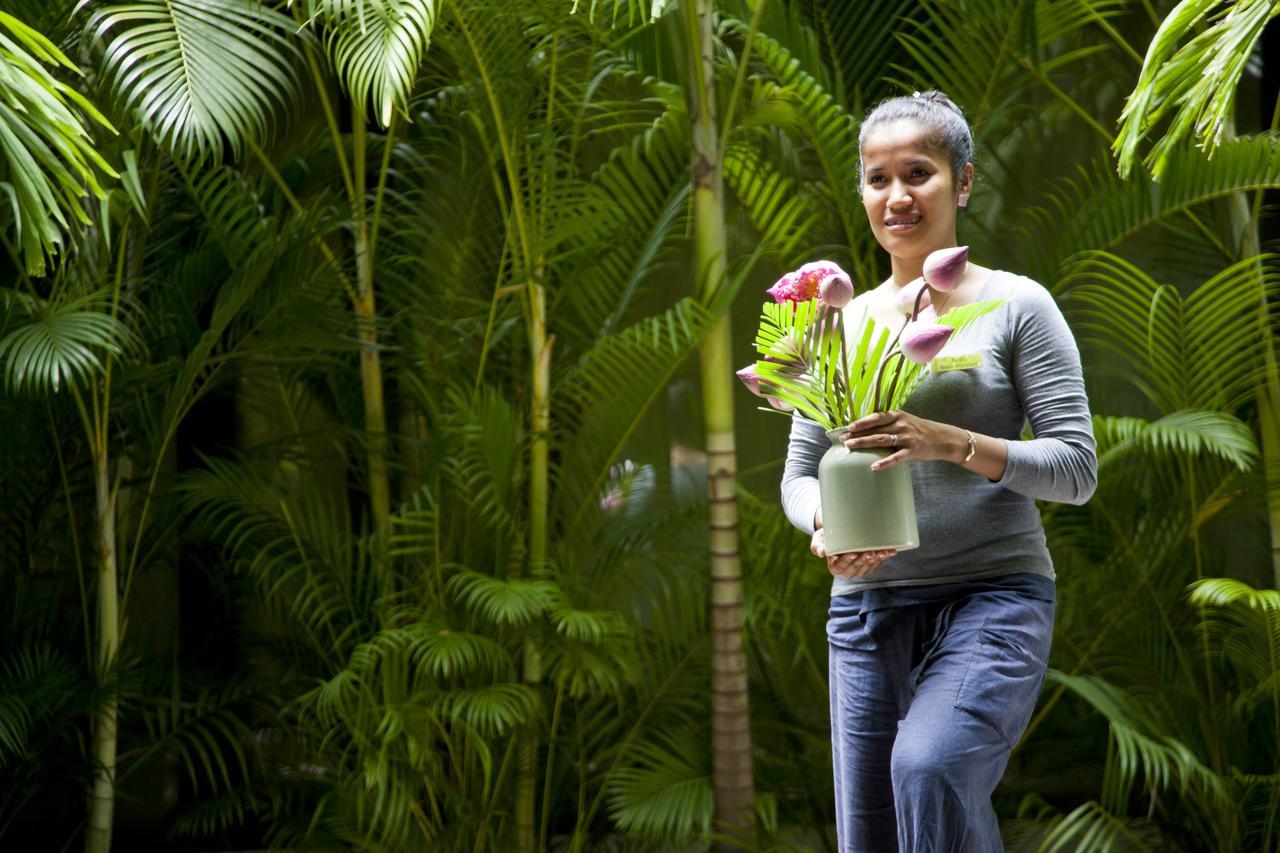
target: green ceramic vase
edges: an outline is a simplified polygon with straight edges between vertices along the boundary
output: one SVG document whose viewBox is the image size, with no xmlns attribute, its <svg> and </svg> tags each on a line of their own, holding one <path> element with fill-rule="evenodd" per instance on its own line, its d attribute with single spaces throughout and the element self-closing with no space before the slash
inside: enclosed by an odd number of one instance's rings
<svg viewBox="0 0 1280 853">
<path fill-rule="evenodd" d="M 831 555 L 852 552 L 888 549 L 901 551 L 919 547 L 919 537 L 909 463 L 900 463 L 881 471 L 872 471 L 870 465 L 891 454 L 890 450 L 847 450 L 839 437 L 847 430 L 839 428 L 825 431 L 832 444 L 819 463 L 821 507 L 826 551 Z"/>
</svg>

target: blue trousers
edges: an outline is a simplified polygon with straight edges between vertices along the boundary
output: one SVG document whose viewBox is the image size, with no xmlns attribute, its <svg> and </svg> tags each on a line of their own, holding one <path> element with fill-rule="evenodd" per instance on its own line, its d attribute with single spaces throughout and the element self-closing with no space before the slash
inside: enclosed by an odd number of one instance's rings
<svg viewBox="0 0 1280 853">
<path fill-rule="evenodd" d="M 832 736 L 837 828 L 840 853 L 984 853 L 1003 850 L 991 796 L 1004 771 L 1012 749 L 1026 728 L 1043 683 L 1051 642 L 1055 595 L 1052 579 L 1021 572 L 980 581 L 865 590 L 832 597 L 828 625 Z"/>
</svg>

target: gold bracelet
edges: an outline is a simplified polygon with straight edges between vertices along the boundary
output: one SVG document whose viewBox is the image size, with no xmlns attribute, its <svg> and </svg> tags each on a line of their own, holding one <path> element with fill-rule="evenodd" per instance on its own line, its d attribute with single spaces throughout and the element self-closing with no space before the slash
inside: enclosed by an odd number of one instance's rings
<svg viewBox="0 0 1280 853">
<path fill-rule="evenodd" d="M 960 464 L 967 464 L 975 455 L 977 447 L 977 438 L 974 433 L 966 429 L 965 431 L 968 436 L 968 444 L 969 448 L 967 454 Z"/>
</svg>

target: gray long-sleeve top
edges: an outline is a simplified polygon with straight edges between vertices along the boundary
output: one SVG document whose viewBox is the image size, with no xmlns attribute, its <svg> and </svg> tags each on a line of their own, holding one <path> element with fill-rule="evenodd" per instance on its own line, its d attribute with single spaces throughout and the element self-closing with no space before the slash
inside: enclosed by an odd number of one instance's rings
<svg viewBox="0 0 1280 853">
<path fill-rule="evenodd" d="M 913 414 L 1005 440 L 1009 461 L 1003 478 L 994 482 L 949 461 L 910 462 L 921 546 L 889 558 L 867 577 L 850 580 L 834 578 L 832 595 L 868 588 L 967 580 L 1018 572 L 1055 576 L 1035 499 L 1082 504 L 1092 495 L 1096 484 L 1096 450 L 1077 346 L 1063 316 L 1050 294 L 1032 279 L 994 270 L 982 288 L 980 299 L 1005 299 L 1007 303 L 953 336 L 942 352 L 942 356 L 981 356 L 978 366 L 931 373 L 902 408 Z M 820 502 L 817 475 L 819 461 L 832 444 L 818 424 L 795 415 L 782 480 L 782 505 L 791 524 L 812 535 Z M 1019 439 L 1028 421 L 1035 438 Z"/>
</svg>

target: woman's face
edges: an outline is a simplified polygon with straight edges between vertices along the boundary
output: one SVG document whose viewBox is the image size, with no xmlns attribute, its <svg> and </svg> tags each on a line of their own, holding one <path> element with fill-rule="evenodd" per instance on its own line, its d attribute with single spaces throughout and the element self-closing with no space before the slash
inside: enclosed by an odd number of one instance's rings
<svg viewBox="0 0 1280 853">
<path fill-rule="evenodd" d="M 951 166 L 945 152 L 927 143 L 925 130 L 913 120 L 897 120 L 881 124 L 870 132 L 861 151 L 864 171 L 862 198 L 869 222 L 877 241 L 891 256 L 903 258 L 921 257 L 937 249 L 955 245 L 955 230 L 958 191 L 967 191 L 972 179 L 972 166 L 967 163 L 958 187 L 954 185 Z"/>
</svg>

